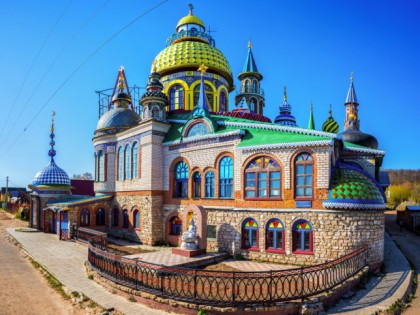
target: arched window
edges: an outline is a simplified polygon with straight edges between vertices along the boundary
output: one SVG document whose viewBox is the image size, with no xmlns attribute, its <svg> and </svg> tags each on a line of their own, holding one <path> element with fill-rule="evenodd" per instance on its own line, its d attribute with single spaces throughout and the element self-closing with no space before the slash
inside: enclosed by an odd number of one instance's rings
<svg viewBox="0 0 420 315">
<path fill-rule="evenodd" d="M 140 228 L 140 212 L 137 210 L 136 209 L 133 213 L 133 224 L 134 228 L 139 230 Z"/>
<path fill-rule="evenodd" d="M 80 226 L 90 226 L 90 213 L 88 209 L 85 208 L 81 210 L 80 215 Z"/>
<path fill-rule="evenodd" d="M 161 118 L 159 117 L 160 115 L 159 108 L 156 106 L 154 106 L 152 110 L 152 118 L 157 119 Z"/>
<path fill-rule="evenodd" d="M 182 86 L 180 85 L 175 85 L 170 88 L 169 94 L 170 102 L 169 106 L 170 106 L 169 110 L 173 110 L 182 109 L 184 108 L 184 90 Z"/>
<path fill-rule="evenodd" d="M 105 179 L 105 157 L 102 150 L 99 150 L 97 156 L 97 164 L 98 162 L 97 168 L 98 172 L 97 177 L 98 181 L 104 181 Z"/>
<path fill-rule="evenodd" d="M 245 83 L 245 91 L 246 93 L 249 92 L 249 87 L 250 83 L 249 80 L 246 80 Z"/>
<path fill-rule="evenodd" d="M 256 112 L 256 101 L 253 99 L 251 99 L 250 102 L 250 111 L 255 112 Z"/>
<path fill-rule="evenodd" d="M 170 235 L 174 235 L 178 236 L 182 234 L 182 220 L 177 216 L 175 216 L 170 219 Z"/>
<path fill-rule="evenodd" d="M 124 156 L 122 147 L 119 147 L 118 152 L 118 180 L 123 180 L 124 178 Z"/>
<path fill-rule="evenodd" d="M 129 219 L 128 210 L 124 210 L 123 213 L 123 217 L 122 228 L 128 228 L 129 226 Z"/>
<path fill-rule="evenodd" d="M 133 179 L 137 179 L 138 177 L 138 159 L 139 147 L 138 142 L 136 142 L 133 144 L 132 151 L 132 155 L 131 159 L 132 165 L 131 171 L 132 169 L 132 177 Z"/>
<path fill-rule="evenodd" d="M 233 161 L 231 157 L 226 156 L 221 159 L 219 169 L 219 196 L 223 198 L 232 198 L 233 196 Z"/>
<path fill-rule="evenodd" d="M 185 162 L 181 161 L 182 162 L 178 162 L 175 166 L 174 172 L 175 184 L 175 197 L 186 198 L 188 197 L 188 179 L 189 173 L 187 164 Z"/>
<path fill-rule="evenodd" d="M 128 143 L 125 147 L 124 152 L 124 179 L 126 180 L 131 178 L 130 175 L 130 157 L 131 153 L 130 150 L 130 146 Z"/>
<path fill-rule="evenodd" d="M 206 124 L 202 122 L 198 122 L 191 126 L 188 130 L 187 137 L 194 136 L 209 134 L 210 132 L 209 128 Z"/>
<path fill-rule="evenodd" d="M 211 86 L 205 83 L 205 90 L 207 103 L 210 111 L 212 111 L 214 110 L 214 106 L 213 98 L 214 94 L 213 90 Z M 194 87 L 194 105 L 195 107 L 198 103 L 200 91 L 200 84 L 199 84 Z"/>
<path fill-rule="evenodd" d="M 313 194 L 313 159 L 309 153 L 301 153 L 296 157 L 295 162 L 295 198 L 312 198 Z"/>
<path fill-rule="evenodd" d="M 120 226 L 119 225 L 119 212 L 118 208 L 114 208 L 112 214 L 112 225 L 116 227 Z"/>
<path fill-rule="evenodd" d="M 215 176 L 213 171 L 208 171 L 205 176 L 205 197 L 208 198 L 214 198 L 215 180 Z"/>
<path fill-rule="evenodd" d="M 219 111 L 224 112 L 226 112 L 228 107 L 227 104 L 227 100 L 226 93 L 223 89 L 220 93 L 220 102 Z"/>
<path fill-rule="evenodd" d="M 256 80 L 253 80 L 253 91 L 251 92 L 256 93 L 258 93 L 258 85 L 256 84 L 258 84 Z"/>
<path fill-rule="evenodd" d="M 313 253 L 313 230 L 311 225 L 308 221 L 304 220 L 298 220 L 293 226 L 292 235 L 293 233 L 293 253 Z"/>
<path fill-rule="evenodd" d="M 259 237 L 258 229 L 258 225 L 257 221 L 252 218 L 248 218 L 243 222 L 242 227 L 242 248 L 245 249 L 258 249 L 258 235 Z"/>
<path fill-rule="evenodd" d="M 96 226 L 104 226 L 105 224 L 105 210 L 102 208 L 101 208 L 96 211 Z"/>
<path fill-rule="evenodd" d="M 257 157 L 248 164 L 245 170 L 245 198 L 281 198 L 281 170 L 279 164 L 273 159 L 266 156 Z"/>
<path fill-rule="evenodd" d="M 284 239 L 285 235 L 284 230 L 284 226 L 282 222 L 280 220 L 276 219 L 272 219 L 267 223 L 266 230 L 266 249 L 269 251 L 284 251 L 284 243 L 285 245 Z"/>
<path fill-rule="evenodd" d="M 198 198 L 202 197 L 201 196 L 201 175 L 199 172 L 195 172 L 193 175 L 193 197 Z"/>
</svg>

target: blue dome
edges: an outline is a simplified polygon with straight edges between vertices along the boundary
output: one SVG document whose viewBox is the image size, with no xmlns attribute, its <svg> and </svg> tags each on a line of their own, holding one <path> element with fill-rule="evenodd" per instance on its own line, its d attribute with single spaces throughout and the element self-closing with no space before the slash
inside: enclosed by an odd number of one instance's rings
<svg viewBox="0 0 420 315">
<path fill-rule="evenodd" d="M 130 109 L 124 108 L 118 107 L 120 108 L 115 108 L 105 113 L 99 120 L 97 125 L 96 132 L 102 131 L 106 133 L 113 133 L 121 131 L 137 125 L 140 120 L 140 116 L 134 111 Z"/>
<path fill-rule="evenodd" d="M 285 126 L 288 126 L 297 127 L 296 120 L 296 119 L 291 113 L 292 108 L 290 104 L 287 102 L 286 95 L 285 98 L 283 102 L 280 106 L 280 114 L 275 118 L 274 123 Z"/>
<path fill-rule="evenodd" d="M 68 174 L 62 169 L 56 165 L 53 159 L 52 159 L 48 166 L 41 170 L 35 175 L 32 185 L 36 186 L 43 185 L 66 185 L 70 186 L 70 180 Z"/>
</svg>

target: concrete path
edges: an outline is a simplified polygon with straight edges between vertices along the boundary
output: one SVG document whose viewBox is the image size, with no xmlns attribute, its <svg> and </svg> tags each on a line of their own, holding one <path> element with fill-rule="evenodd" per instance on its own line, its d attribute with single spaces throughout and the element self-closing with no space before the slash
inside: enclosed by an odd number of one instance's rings
<svg viewBox="0 0 420 315">
<path fill-rule="evenodd" d="M 327 311 L 327 314 L 365 315 L 373 314 L 377 311 L 388 309 L 396 301 L 404 297 L 411 287 L 411 273 L 409 263 L 390 237 L 388 233 L 385 233 L 385 254 L 384 261 L 386 274 L 383 276 L 372 276 L 365 289 L 357 291 L 355 295 L 349 299 L 343 299 L 336 305 Z"/>
<path fill-rule="evenodd" d="M 162 311 L 149 308 L 141 304 L 131 302 L 124 298 L 111 293 L 94 281 L 87 278 L 84 262 L 87 260 L 88 250 L 87 246 L 80 245 L 73 242 L 65 242 L 59 241 L 57 235 L 50 234 L 27 232 L 16 232 L 12 227 L 5 230 L 13 236 L 34 259 L 42 265 L 68 288 L 73 291 L 82 292 L 92 300 L 107 309 L 112 307 L 126 315 L 135 314 L 159 315 L 168 314 Z"/>
<path fill-rule="evenodd" d="M 386 227 L 387 230 L 390 234 L 395 243 L 396 243 L 403 252 L 406 257 L 413 263 L 418 273 L 417 278 L 420 282 L 420 237 L 406 230 L 401 231 L 399 226 L 396 222 L 396 211 L 389 211 L 385 213 Z M 416 315 L 420 314 L 420 294 L 416 292 L 415 296 L 409 307 L 404 312 L 405 315 Z"/>
</svg>

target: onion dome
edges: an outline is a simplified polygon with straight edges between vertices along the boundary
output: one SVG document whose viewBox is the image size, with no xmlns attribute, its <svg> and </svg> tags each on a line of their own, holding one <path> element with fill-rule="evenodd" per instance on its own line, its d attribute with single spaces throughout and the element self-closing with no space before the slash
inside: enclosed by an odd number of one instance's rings
<svg viewBox="0 0 420 315">
<path fill-rule="evenodd" d="M 386 198 L 382 189 L 377 181 L 362 170 L 355 166 L 338 162 L 334 168 L 332 174 L 328 200 L 323 202 L 323 206 L 328 209 L 386 209 Z"/>
<path fill-rule="evenodd" d="M 137 125 L 140 120 L 140 116 L 134 111 L 127 108 L 119 107 L 110 110 L 103 115 L 98 122 L 95 133 L 98 137 L 100 135 L 113 134 L 126 130 Z"/>
<path fill-rule="evenodd" d="M 55 136 L 54 131 L 54 120 L 55 112 L 53 112 L 52 117 L 52 121 L 50 139 L 51 137 L 50 144 L 51 147 L 48 153 L 51 159 L 49 165 L 38 172 L 35 176 L 32 183 L 33 186 L 48 185 L 59 185 L 70 186 L 70 179 L 68 175 L 64 170 L 57 166 L 54 160 L 54 156 L 56 155 L 56 151 L 54 149 L 55 142 L 54 140 Z"/>
<path fill-rule="evenodd" d="M 338 123 L 334 120 L 332 116 L 332 111 L 331 106 L 330 104 L 329 116 L 327 120 L 323 123 L 322 127 L 322 131 L 332 133 L 337 133 L 339 129 L 339 127 Z"/>
<path fill-rule="evenodd" d="M 176 28 L 176 33 L 169 37 L 167 41 L 167 47 L 159 53 L 153 61 L 152 70 L 157 72 L 162 76 L 181 71 L 194 71 L 203 64 L 208 67 L 208 71 L 222 76 L 229 83 L 229 90 L 233 90 L 233 80 L 231 68 L 226 58 L 221 51 L 215 48 L 215 41 L 209 34 L 205 32 L 205 27 L 203 22 L 197 17 L 192 14 L 192 6 L 190 6 L 190 14 L 179 21 Z"/>
<path fill-rule="evenodd" d="M 283 102 L 280 106 L 279 108 L 280 110 L 280 114 L 275 118 L 274 123 L 285 126 L 290 126 L 295 127 L 297 126 L 296 122 L 296 118 L 291 114 L 292 107 L 291 106 L 287 101 L 286 85 L 284 88 L 284 98 Z"/>
</svg>

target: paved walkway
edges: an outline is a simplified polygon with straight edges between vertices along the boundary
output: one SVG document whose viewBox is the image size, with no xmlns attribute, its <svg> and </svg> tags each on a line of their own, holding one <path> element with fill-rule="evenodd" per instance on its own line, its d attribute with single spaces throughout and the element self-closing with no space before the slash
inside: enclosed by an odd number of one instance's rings
<svg viewBox="0 0 420 315">
<path fill-rule="evenodd" d="M 392 304 L 403 297 L 411 285 L 410 268 L 409 263 L 390 237 L 388 233 L 385 233 L 385 254 L 384 261 L 386 273 L 384 276 L 373 276 L 367 285 L 365 289 L 359 291 L 351 298 L 347 300 L 343 299 L 335 306 L 327 311 L 328 314 L 365 315 L 374 314 L 376 311 L 388 309 Z"/>
<path fill-rule="evenodd" d="M 88 250 L 87 246 L 80 245 L 73 242 L 65 242 L 59 241 L 57 235 L 51 234 L 23 232 L 17 232 L 12 228 L 7 228 L 7 232 L 13 236 L 35 260 L 41 264 L 67 287 L 72 291 L 82 292 L 92 300 L 107 309 L 112 307 L 126 315 L 135 314 L 159 315 L 166 314 L 165 312 L 149 308 L 141 304 L 131 302 L 124 298 L 111 293 L 94 281 L 88 279 L 84 264 L 87 258 Z"/>
</svg>

